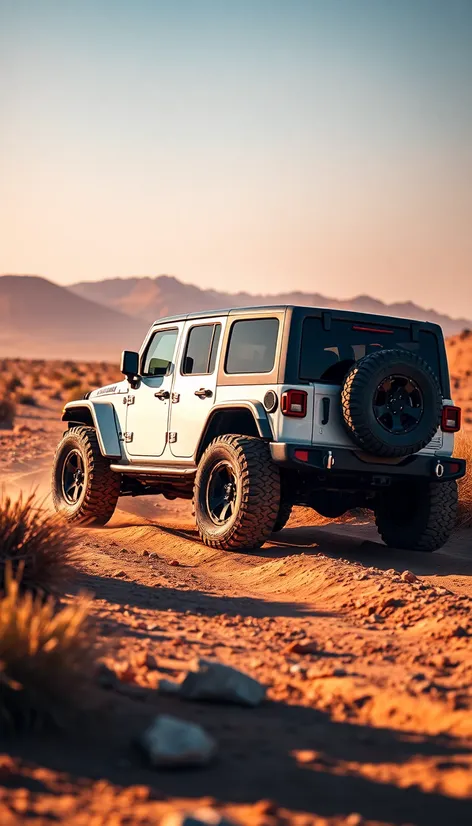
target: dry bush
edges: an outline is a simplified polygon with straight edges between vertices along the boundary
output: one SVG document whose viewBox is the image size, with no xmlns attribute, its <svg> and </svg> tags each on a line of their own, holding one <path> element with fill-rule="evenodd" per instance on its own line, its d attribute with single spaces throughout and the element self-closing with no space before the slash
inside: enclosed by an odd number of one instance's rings
<svg viewBox="0 0 472 826">
<path fill-rule="evenodd" d="M 83 385 L 79 385 L 79 386 L 73 389 L 68 393 L 63 394 L 62 398 L 65 404 L 66 403 L 77 400 L 83 399 L 85 393 L 91 389 Z"/>
<path fill-rule="evenodd" d="M 65 376 L 62 380 L 61 385 L 64 390 L 71 390 L 75 388 L 80 387 L 81 383 L 79 379 L 75 376 Z"/>
<path fill-rule="evenodd" d="M 21 496 L 15 501 L 4 494 L 0 494 L 0 585 L 3 581 L 7 565 L 11 565 L 14 577 L 22 570 L 21 587 L 25 590 L 47 593 L 57 594 L 68 577 L 69 567 L 76 557 L 75 548 L 75 537 L 71 528 L 56 515 L 50 515 L 31 493 L 26 499 Z"/>
<path fill-rule="evenodd" d="M 12 429 L 14 424 L 16 412 L 16 404 L 12 397 L 8 395 L 4 395 L 3 397 L 0 397 L 0 429 Z"/>
<path fill-rule="evenodd" d="M 37 406 L 37 400 L 33 394 L 26 393 L 22 393 L 17 396 L 17 400 L 19 404 L 22 404 L 30 406 Z"/>
<path fill-rule="evenodd" d="M 455 443 L 454 454 L 458 457 L 467 459 L 467 472 L 465 477 L 459 481 L 459 498 L 458 521 L 459 526 L 472 526 L 472 434 L 462 431 L 455 437 Z"/>
<path fill-rule="evenodd" d="M 6 381 L 5 387 L 8 393 L 13 393 L 24 386 L 23 382 L 17 375 L 13 375 L 11 378 Z"/>
<path fill-rule="evenodd" d="M 0 715 L 3 725 L 16 730 L 49 725 L 65 725 L 80 705 L 80 701 L 87 679 L 93 670 L 94 653 L 92 628 L 87 621 L 90 608 L 90 600 L 81 597 L 77 602 L 56 611 L 52 599 L 45 602 L 29 593 L 22 594 L 19 580 L 6 570 L 4 595 L 0 600 Z"/>
</svg>

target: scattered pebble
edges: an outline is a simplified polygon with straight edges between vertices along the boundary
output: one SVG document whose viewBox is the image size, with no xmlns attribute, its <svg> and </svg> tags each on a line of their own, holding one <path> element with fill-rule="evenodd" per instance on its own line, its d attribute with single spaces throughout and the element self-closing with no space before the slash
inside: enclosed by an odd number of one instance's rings
<svg viewBox="0 0 472 826">
<path fill-rule="evenodd" d="M 216 742 L 201 726 L 167 715 L 158 715 L 142 736 L 139 742 L 150 762 L 154 766 L 182 767 L 202 765 L 208 764 L 217 752 Z"/>
<path fill-rule="evenodd" d="M 183 682 L 179 684 L 178 691 L 172 686 L 171 693 L 178 693 L 181 698 L 192 700 L 199 700 L 220 701 L 234 703 L 252 707 L 259 705 L 266 695 L 266 688 L 256 680 L 244 673 L 230 666 L 202 659 L 196 664 L 196 669 L 188 672 Z M 169 681 L 161 681 L 160 686 L 161 690 L 169 691 Z"/>
<path fill-rule="evenodd" d="M 286 649 L 286 653 L 307 654 L 314 654 L 319 652 L 318 646 L 315 642 L 311 641 L 307 641 L 305 642 L 295 642 L 290 644 Z"/>
<path fill-rule="evenodd" d="M 405 582 L 412 583 L 417 582 L 418 578 L 415 574 L 408 570 L 406 570 L 402 572 L 401 576 L 401 580 Z"/>
<path fill-rule="evenodd" d="M 160 826 L 236 826 L 235 822 L 222 815 L 215 810 L 206 807 L 197 809 L 194 811 L 186 812 L 182 811 L 169 813 L 160 821 Z"/>
</svg>

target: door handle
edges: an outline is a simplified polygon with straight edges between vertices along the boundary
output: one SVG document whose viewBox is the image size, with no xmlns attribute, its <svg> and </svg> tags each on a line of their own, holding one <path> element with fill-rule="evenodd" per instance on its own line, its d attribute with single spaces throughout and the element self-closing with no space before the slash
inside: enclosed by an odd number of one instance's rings
<svg viewBox="0 0 472 826">
<path fill-rule="evenodd" d="M 160 390 L 156 392 L 155 391 L 154 396 L 157 398 L 161 400 L 166 400 L 170 398 L 170 392 L 166 390 Z"/>
<path fill-rule="evenodd" d="M 195 391 L 195 395 L 203 399 L 211 397 L 213 394 L 211 390 L 210 389 L 200 388 L 201 389 Z"/>
</svg>

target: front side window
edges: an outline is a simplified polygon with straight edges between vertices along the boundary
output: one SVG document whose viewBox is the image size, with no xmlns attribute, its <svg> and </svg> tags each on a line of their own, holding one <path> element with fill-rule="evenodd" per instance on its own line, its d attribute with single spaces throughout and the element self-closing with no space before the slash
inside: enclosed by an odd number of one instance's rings
<svg viewBox="0 0 472 826">
<path fill-rule="evenodd" d="M 233 324 L 228 345 L 225 368 L 227 374 L 256 373 L 269 373 L 274 368 L 279 325 L 278 318 L 258 318 L 260 319 L 243 320 L 237 321 Z"/>
<path fill-rule="evenodd" d="M 178 329 L 169 329 L 155 332 L 147 348 L 145 356 L 142 374 L 145 376 L 164 376 L 169 373 L 173 362 L 174 354 L 178 333 Z"/>
<path fill-rule="evenodd" d="M 221 328 L 220 324 L 202 325 L 191 328 L 188 335 L 187 344 L 182 365 L 182 373 L 185 375 L 200 374 L 208 374 L 214 371 Z"/>
</svg>

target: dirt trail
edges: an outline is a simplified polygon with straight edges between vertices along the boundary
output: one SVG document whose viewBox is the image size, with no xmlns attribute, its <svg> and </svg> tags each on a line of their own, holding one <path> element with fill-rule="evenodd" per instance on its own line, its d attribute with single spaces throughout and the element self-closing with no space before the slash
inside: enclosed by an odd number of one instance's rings
<svg viewBox="0 0 472 826">
<path fill-rule="evenodd" d="M 209 803 L 248 824 L 355 825 L 418 824 L 426 826 L 468 826 L 472 820 L 472 564 L 471 531 L 456 536 L 442 552 L 425 556 L 389 551 L 378 541 L 372 525 L 354 520 L 328 525 L 306 526 L 306 512 L 297 511 L 288 527 L 258 551 L 248 554 L 216 552 L 200 544 L 186 503 L 164 508 L 158 499 L 124 500 L 107 528 L 78 532 L 81 560 L 74 590 L 87 589 L 95 594 L 94 615 L 108 650 L 105 662 L 123 678 L 113 691 L 97 691 L 90 717 L 92 730 L 66 740 L 33 738 L 2 747 L 12 762 L 2 799 L 6 807 L 0 822 L 94 824 L 156 823 L 165 810 Z M 202 724 L 219 740 L 220 759 L 202 771 L 158 772 L 147 768 L 130 744 L 157 711 L 165 711 Z M 214 658 L 242 669 L 268 686 L 268 701 L 258 710 L 186 702 L 160 695 L 155 689 L 162 676 L 177 678 L 197 656 Z M 19 454 L 0 470 L 2 481 L 13 491 L 37 483 L 47 485 L 51 438 L 49 434 L 42 455 L 28 461 Z M 401 579 L 406 568 L 415 576 Z"/>
</svg>

